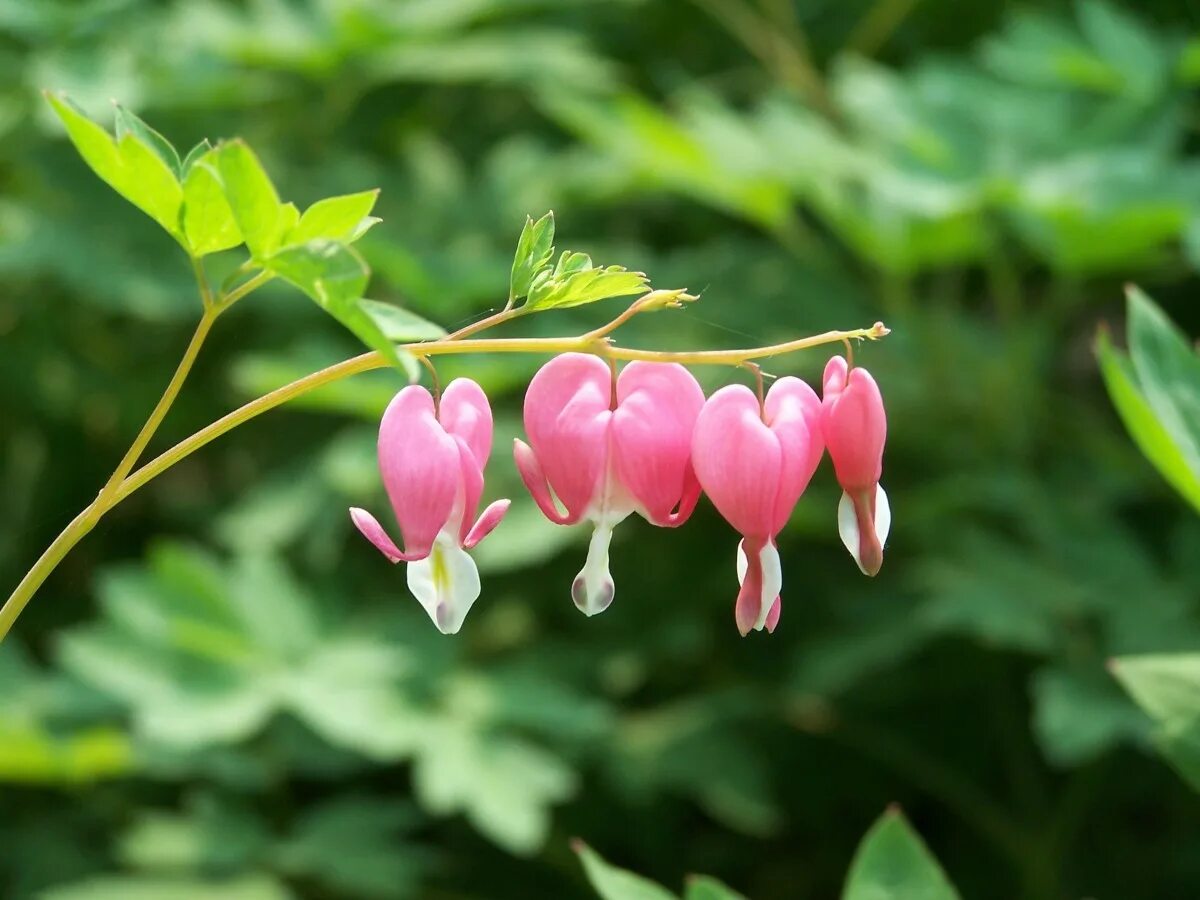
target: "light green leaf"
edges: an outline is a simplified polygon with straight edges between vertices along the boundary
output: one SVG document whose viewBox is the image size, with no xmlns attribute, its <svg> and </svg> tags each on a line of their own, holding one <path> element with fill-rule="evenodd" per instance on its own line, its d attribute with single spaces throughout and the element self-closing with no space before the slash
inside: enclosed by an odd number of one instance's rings
<svg viewBox="0 0 1200 900">
<path fill-rule="evenodd" d="M 423 806 L 436 813 L 462 812 L 481 833 L 514 854 L 529 855 L 539 850 L 550 828 L 550 805 L 568 798 L 576 788 L 575 773 L 554 756 L 535 745 L 480 729 L 477 723 L 458 718 L 446 717 L 426 722 L 420 733 L 422 745 L 413 771 L 414 788 Z"/>
<path fill-rule="evenodd" d="M 1102 331 L 1097 340 L 1096 351 L 1104 381 L 1111 400 L 1131 437 L 1141 451 L 1171 486 L 1200 511 L 1200 473 L 1193 470 L 1181 449 L 1150 406 L 1138 385 L 1137 376 L 1127 356 L 1114 348 L 1108 335 Z"/>
<path fill-rule="evenodd" d="M 510 276 L 510 303 L 528 295 L 534 276 L 548 265 L 553 254 L 553 246 L 555 227 L 553 210 L 535 221 L 528 216 L 519 239 Z"/>
<path fill-rule="evenodd" d="M 899 809 L 890 809 L 877 821 L 864 838 L 857 851 L 842 894 L 842 900 L 960 900 L 959 894 L 950 883 L 939 864 L 907 822 Z"/>
<path fill-rule="evenodd" d="M 98 176 L 124 197 L 156 221 L 182 244 L 183 238 L 180 220 L 183 192 L 174 172 L 156 152 L 130 132 L 116 140 L 102 127 L 88 118 L 63 95 L 47 94 L 47 99 L 66 127 L 69 137 L 82 157 Z"/>
<path fill-rule="evenodd" d="M 1200 791 L 1200 654 L 1162 654 L 1120 658 L 1112 661 L 1111 671 L 1139 705 L 1158 724 L 1154 738 L 1159 750 L 1194 790 Z"/>
<path fill-rule="evenodd" d="M 392 304 L 366 299 L 362 299 L 359 305 L 381 330 L 388 340 L 400 343 L 439 339 L 446 336 L 446 331 L 439 326 L 407 310 Z"/>
<path fill-rule="evenodd" d="M 40 894 L 40 900 L 212 900 L 216 897 L 226 900 L 289 900 L 293 895 L 271 876 L 247 876 L 231 880 L 215 880 L 207 881 L 178 878 L 143 876 L 99 876 L 76 884 L 50 889 Z"/>
<path fill-rule="evenodd" d="M 1141 392 L 1188 466 L 1193 476 L 1200 477 L 1200 358 L 1183 335 L 1151 300 L 1135 286 L 1127 290 L 1128 297 L 1130 354 Z"/>
<path fill-rule="evenodd" d="M 1134 699 L 1154 720 L 1165 723 L 1190 720 L 1200 721 L 1200 654 L 1164 654 L 1125 657 L 1113 660 L 1112 672 Z"/>
<path fill-rule="evenodd" d="M 687 888 L 683 900 L 747 900 L 744 896 L 734 891 L 716 879 L 709 876 L 691 876 L 687 882 Z"/>
<path fill-rule="evenodd" d="M 180 168 L 181 177 L 186 177 L 192 166 L 200 159 L 206 155 L 213 149 L 211 143 L 206 139 L 202 139 L 193 147 L 189 151 L 182 161 Z"/>
<path fill-rule="evenodd" d="M 349 245 L 325 239 L 317 239 L 302 245 L 286 248 L 266 260 L 266 267 L 302 290 L 367 345 L 382 354 L 386 360 L 412 380 L 417 372 L 410 358 L 398 351 L 371 316 L 360 305 L 367 284 L 370 272 L 361 257 Z"/>
<path fill-rule="evenodd" d="M 118 104 L 115 104 L 115 130 L 117 141 L 120 142 L 126 134 L 131 134 L 155 153 L 177 178 L 181 176 L 182 166 L 178 153 L 172 144 L 160 133 L 154 129 L 133 113 Z"/>
<path fill-rule="evenodd" d="M 313 239 L 322 238 L 350 242 L 357 239 L 366 229 L 360 230 L 362 223 L 369 218 L 379 194 L 378 189 L 358 193 L 328 198 L 316 202 L 305 211 L 297 223 L 288 233 L 285 239 L 286 244 L 301 244 Z"/>
<path fill-rule="evenodd" d="M 529 291 L 526 307 L 535 310 L 572 307 L 610 298 L 644 293 L 650 288 L 645 273 L 631 272 L 620 266 L 594 267 L 589 256 L 580 252 L 564 251 L 554 269 L 544 269 L 536 275 Z"/>
<path fill-rule="evenodd" d="M 224 191 L 219 174 L 214 164 L 216 151 L 210 151 L 198 159 L 189 161 L 185 166 L 183 224 L 186 239 L 193 255 L 198 257 L 235 247 L 242 243 L 242 236 Z"/>
<path fill-rule="evenodd" d="M 581 840 L 575 840 L 572 845 L 582 863 L 589 882 L 602 900 L 677 900 L 676 895 L 652 881 L 627 870 L 611 865 Z"/>
<path fill-rule="evenodd" d="M 215 161 L 233 216 L 246 243 L 255 259 L 264 260 L 278 247 L 283 234 L 289 224 L 283 206 L 271 181 L 255 154 L 243 141 L 237 140 L 220 145 L 215 152 Z"/>
</svg>

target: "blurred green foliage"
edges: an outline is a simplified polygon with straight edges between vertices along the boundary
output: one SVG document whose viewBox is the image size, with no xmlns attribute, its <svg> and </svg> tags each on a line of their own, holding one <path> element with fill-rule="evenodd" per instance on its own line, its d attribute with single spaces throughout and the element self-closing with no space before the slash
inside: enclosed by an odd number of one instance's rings
<svg viewBox="0 0 1200 900">
<path fill-rule="evenodd" d="M 345 509 L 378 493 L 373 423 L 402 378 L 388 370 L 342 382 L 221 438 L 124 503 L 61 565 L 0 652 L 0 895 L 16 898 L 593 897 L 568 844 L 576 834 L 611 860 L 665 885 L 702 871 L 754 898 L 832 898 L 862 873 L 853 850 L 885 805 L 898 800 L 967 898 L 1189 897 L 1200 880 L 1195 800 L 1148 748 L 1158 745 L 1187 778 L 1196 779 L 1194 657 L 1200 650 L 1200 525 L 1121 431 L 1090 348 L 1098 321 L 1122 318 L 1121 282 L 1142 283 L 1187 333 L 1200 327 L 1191 299 L 1200 258 L 1200 168 L 1196 167 L 1200 20 L 1177 1 L 986 4 L 740 0 L 0 0 L 0 271 L 1 575 L 12 585 L 64 523 L 95 495 L 165 385 L 199 310 L 185 254 L 158 226 L 115 196 L 78 158 L 38 91 L 63 89 L 94 116 L 114 96 L 181 148 L 242 136 L 296 207 L 379 187 L 378 224 L 354 246 L 374 272 L 369 295 L 452 329 L 497 308 L 523 284 L 511 251 L 526 215 L 556 209 L 561 242 L 704 296 L 698 304 L 631 324 L 630 343 L 680 348 L 752 345 L 885 319 L 894 335 L 858 352 L 882 385 L 891 421 L 885 476 L 897 520 L 882 576 L 865 581 L 837 543 L 833 478 L 822 470 L 783 537 L 785 614 L 773 638 L 739 640 L 732 624 L 734 535 L 707 505 L 679 532 L 632 528 L 612 548 L 620 599 L 604 616 L 585 621 L 567 598 L 581 536 L 543 521 L 503 452 L 518 431 L 520 393 L 538 359 L 446 360 L 441 371 L 478 377 L 496 401 L 497 435 L 487 494 L 516 499 L 510 518 L 478 551 L 486 591 L 456 641 L 434 633 L 393 569 L 351 532 Z M 254 395 L 358 351 L 355 340 L 294 292 L 269 286 L 223 318 L 155 446 L 175 441 Z M 899 825 L 872 832 L 888 873 L 939 871 Z M 603 323 L 606 309 L 582 306 L 523 320 L 525 333 L 566 334 Z M 816 378 L 823 355 L 779 359 L 769 370 Z M 211 271 L 225 278 L 241 260 L 212 238 Z M 1104 665 L 1118 655 L 1117 673 L 1149 715 L 1128 699 Z M 741 375 L 702 371 L 709 388 Z"/>
</svg>

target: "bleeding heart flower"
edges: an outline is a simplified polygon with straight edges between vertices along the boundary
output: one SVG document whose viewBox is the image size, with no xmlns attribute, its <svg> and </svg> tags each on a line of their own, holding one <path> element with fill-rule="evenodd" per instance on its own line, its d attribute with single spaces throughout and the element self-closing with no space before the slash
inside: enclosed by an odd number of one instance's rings
<svg viewBox="0 0 1200 900">
<path fill-rule="evenodd" d="M 820 424 L 820 402 L 813 390 L 798 378 L 784 376 L 772 385 L 762 406 L 754 393 L 742 385 L 728 386 L 711 395 L 697 419 L 692 445 L 693 460 L 697 477 L 719 512 L 744 537 L 738 546 L 737 571 L 741 586 L 735 609 L 736 624 L 743 637 L 751 630 L 775 630 L 781 610 L 782 571 L 774 537 L 782 530 L 820 461 L 823 445 Z"/>
<path fill-rule="evenodd" d="M 399 549 L 373 515 L 358 507 L 349 510 L 355 526 L 392 562 L 406 561 L 408 587 L 444 634 L 457 633 L 480 591 L 478 569 L 466 550 L 476 545 L 500 522 L 510 503 L 508 499 L 492 502 L 476 520 L 475 515 L 483 488 L 483 471 L 491 451 L 493 424 L 489 402 L 477 382 L 461 378 L 450 383 L 437 406 L 427 389 L 413 385 L 400 390 L 383 414 L 378 439 L 379 469 L 399 526 L 405 550 Z"/>
<path fill-rule="evenodd" d="M 595 524 L 586 564 L 573 583 L 571 593 L 576 605 L 589 616 L 602 612 L 611 602 L 616 591 L 608 569 L 608 550 L 613 528 L 635 510 L 654 525 L 677 527 L 691 515 L 700 492 L 690 461 L 692 429 L 705 399 L 695 378 L 679 364 L 631 362 L 614 381 L 609 365 L 594 355 L 571 353 L 558 356 L 542 367 L 529 384 L 524 406 L 524 422 L 530 445 L 515 440 L 514 456 L 523 481 L 544 514 L 556 524 L 571 525 L 585 519 Z M 566 511 L 558 511 L 551 490 Z"/>
<path fill-rule="evenodd" d="M 887 495 L 879 484 L 886 433 L 886 416 L 880 391 L 873 377 L 861 366 L 849 371 L 845 358 L 836 355 L 826 365 L 823 381 L 822 427 L 843 495 L 839 504 L 838 523 L 840 536 L 861 570 L 872 577 L 881 569 L 884 545 L 890 529 L 891 513 Z"/>
</svg>

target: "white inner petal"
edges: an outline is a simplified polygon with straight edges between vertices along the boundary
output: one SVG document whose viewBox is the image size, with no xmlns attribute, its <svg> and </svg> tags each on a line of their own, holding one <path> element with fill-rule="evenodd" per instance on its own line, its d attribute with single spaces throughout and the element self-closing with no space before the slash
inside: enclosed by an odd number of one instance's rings
<svg viewBox="0 0 1200 900">
<path fill-rule="evenodd" d="M 457 532 L 448 528 L 440 532 L 428 558 L 407 564 L 407 582 L 410 590 L 442 633 L 454 634 L 459 631 L 467 614 L 482 590 L 477 567 L 470 555 L 459 546 Z"/>
<path fill-rule="evenodd" d="M 754 630 L 762 630 L 777 596 L 782 592 L 782 568 L 778 551 L 773 543 L 768 542 L 759 553 L 762 575 L 762 581 L 759 614 L 754 626 Z M 738 544 L 736 558 L 736 568 L 739 584 L 743 584 L 748 568 L 748 560 L 743 541 Z"/>
<path fill-rule="evenodd" d="M 754 628 L 761 631 L 765 626 L 768 616 L 777 596 L 781 595 L 782 585 L 782 574 L 781 561 L 777 549 L 773 543 L 768 542 L 759 553 L 762 570 L 762 588 L 760 598 L 760 608 L 759 615 Z"/>
<path fill-rule="evenodd" d="M 862 568 L 859 551 L 860 543 L 860 537 L 857 518 L 852 500 L 847 493 L 843 492 L 838 508 L 838 531 L 843 543 L 861 569 Z"/>
<path fill-rule="evenodd" d="M 572 597 L 578 608 L 589 617 L 603 611 L 610 605 L 615 594 L 615 586 L 609 571 L 609 547 L 615 522 L 603 520 L 596 522 L 589 545 L 587 558 L 584 566 L 572 584 Z"/>
<path fill-rule="evenodd" d="M 865 574 L 860 557 L 860 536 L 857 518 L 852 500 L 847 493 L 843 492 L 838 509 L 838 528 L 841 539 L 859 567 Z M 881 485 L 877 485 L 875 507 L 875 529 L 877 538 L 881 548 L 885 545 L 891 527 L 891 513 L 889 500 Z"/>
<path fill-rule="evenodd" d="M 881 548 L 885 545 L 890 531 L 891 517 L 890 502 L 882 486 L 878 484 L 876 496 L 876 511 L 875 520 L 876 532 Z"/>
</svg>

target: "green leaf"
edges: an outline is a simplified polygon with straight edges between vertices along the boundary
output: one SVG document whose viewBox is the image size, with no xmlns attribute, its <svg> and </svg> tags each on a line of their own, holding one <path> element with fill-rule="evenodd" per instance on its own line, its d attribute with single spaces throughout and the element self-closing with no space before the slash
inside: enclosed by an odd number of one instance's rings
<svg viewBox="0 0 1200 900">
<path fill-rule="evenodd" d="M 580 839 L 572 842 L 572 847 L 579 857 L 590 884 L 602 900 L 677 900 L 676 895 L 655 883 L 631 872 L 614 866 L 608 863 Z"/>
<path fill-rule="evenodd" d="M 620 266 L 594 267 L 588 254 L 564 250 L 554 270 L 544 269 L 535 277 L 525 307 L 535 310 L 572 307 L 610 298 L 644 293 L 650 288 L 645 273 L 631 272 Z"/>
<path fill-rule="evenodd" d="M 198 257 L 235 247 L 242 243 L 242 236 L 224 191 L 219 173 L 214 164 L 216 151 L 210 151 L 197 159 L 190 158 L 185 165 L 183 224 L 186 239 L 193 255 Z"/>
<path fill-rule="evenodd" d="M 1147 401 L 1138 383 L 1137 376 L 1127 356 L 1114 348 L 1108 335 L 1102 331 L 1097 340 L 1096 351 L 1104 381 L 1111 400 L 1128 432 L 1140 450 L 1171 486 L 1200 511 L 1200 474 L 1192 469 L 1187 458 Z"/>
<path fill-rule="evenodd" d="M 152 218 L 182 243 L 183 237 L 180 221 L 183 192 L 174 171 L 156 152 L 133 133 L 126 133 L 116 141 L 106 130 L 79 111 L 64 95 L 47 94 L 47 99 L 66 127 L 70 139 L 84 160 L 98 176 L 124 197 Z"/>
<path fill-rule="evenodd" d="M 362 258 L 348 245 L 326 239 L 318 239 L 302 245 L 287 248 L 272 256 L 265 263 L 267 268 L 302 290 L 353 333 L 369 347 L 381 353 L 387 361 L 413 381 L 417 373 L 410 355 L 400 353 L 360 303 L 369 279 L 369 270 Z"/>
<path fill-rule="evenodd" d="M 1185 337 L 1147 296 L 1134 286 L 1127 290 L 1128 301 L 1130 354 L 1142 393 L 1193 475 L 1200 478 L 1200 359 Z"/>
<path fill-rule="evenodd" d="M 178 179 L 182 173 L 182 163 L 174 146 L 160 133 L 154 129 L 133 113 L 118 104 L 115 104 L 115 129 L 118 142 L 127 134 L 131 134 L 156 154 Z"/>
<path fill-rule="evenodd" d="M 289 900 L 293 895 L 274 878 L 269 876 L 248 876 L 230 880 L 214 880 L 208 881 L 151 876 L 100 876 L 75 884 L 51 889 L 39 894 L 40 900 L 212 900 L 215 896 L 227 900 Z"/>
<path fill-rule="evenodd" d="M 289 874 L 318 881 L 341 895 L 368 898 L 389 898 L 415 896 L 425 862 L 423 856 L 404 844 L 403 835 L 415 822 L 412 808 L 395 799 L 350 795 L 337 798 L 305 813 L 292 837 L 278 848 L 275 855 L 281 868 Z"/>
<path fill-rule="evenodd" d="M 553 244 L 555 227 L 553 210 L 535 221 L 528 216 L 519 239 L 511 271 L 509 301 L 512 302 L 528 295 L 534 276 L 547 266 L 553 254 Z"/>
<path fill-rule="evenodd" d="M 842 900 L 960 900 L 959 895 L 947 878 L 939 864 L 907 822 L 899 809 L 888 809 L 869 831 L 858 848 L 843 891 Z"/>
<path fill-rule="evenodd" d="M 1200 654 L 1161 654 L 1118 658 L 1112 664 L 1113 674 L 1139 705 L 1156 721 L 1166 723 L 1194 720 L 1200 721 Z"/>
<path fill-rule="evenodd" d="M 744 896 L 734 891 L 716 879 L 709 876 L 693 876 L 688 879 L 684 900 L 747 900 Z"/>
<path fill-rule="evenodd" d="M 243 141 L 237 140 L 220 145 L 215 152 L 215 162 L 234 218 L 245 242 L 256 260 L 266 259 L 279 245 L 283 234 L 289 224 L 287 214 L 270 179 L 255 154 Z"/>
<path fill-rule="evenodd" d="M 206 155 L 213 149 L 211 143 L 206 139 L 202 139 L 192 148 L 184 158 L 180 167 L 181 176 L 185 178 L 192 166 L 200 159 Z"/>
<path fill-rule="evenodd" d="M 559 759 L 532 743 L 481 729 L 478 723 L 464 717 L 445 716 L 426 721 L 418 731 L 422 744 L 413 771 L 414 788 L 423 806 L 433 812 L 446 814 L 461 811 L 481 833 L 514 854 L 529 855 L 539 850 L 551 826 L 550 804 L 567 799 L 576 790 L 576 774 Z"/>
<path fill-rule="evenodd" d="M 288 233 L 285 239 L 286 244 L 301 244 L 313 239 L 324 238 L 347 242 L 351 242 L 365 233 L 365 229 L 360 230 L 363 222 L 369 218 L 379 193 L 378 189 L 370 191 L 328 198 L 316 202 L 305 211 L 297 223 Z"/>
<path fill-rule="evenodd" d="M 1111 663 L 1111 671 L 1139 705 L 1158 724 L 1154 739 L 1159 750 L 1194 790 L 1200 791 L 1200 654 L 1164 654 L 1118 658 Z"/>
<path fill-rule="evenodd" d="M 389 341 L 400 343 L 439 339 L 446 336 L 446 332 L 442 327 L 398 306 L 368 299 L 362 299 L 359 305 L 375 323 Z"/>
</svg>

